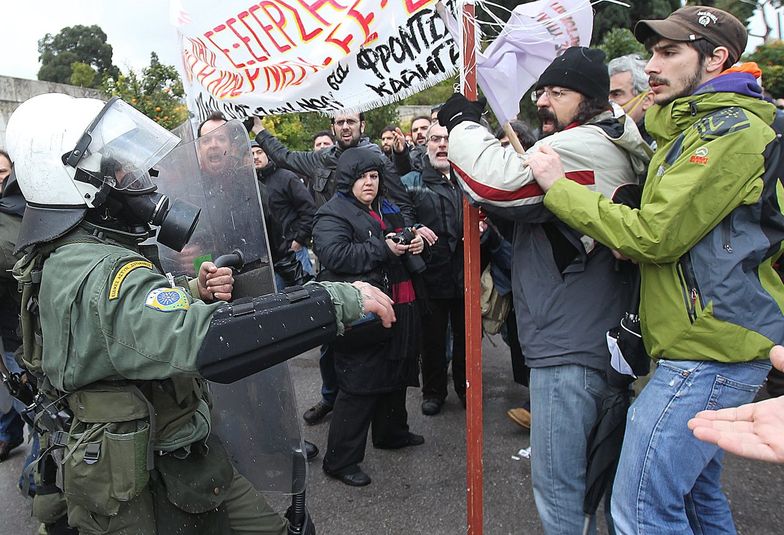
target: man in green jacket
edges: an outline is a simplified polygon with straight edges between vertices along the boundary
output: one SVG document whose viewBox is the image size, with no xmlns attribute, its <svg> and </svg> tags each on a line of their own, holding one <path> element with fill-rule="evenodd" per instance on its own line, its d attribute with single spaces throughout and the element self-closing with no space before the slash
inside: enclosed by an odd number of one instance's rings
<svg viewBox="0 0 784 535">
<path fill-rule="evenodd" d="M 313 284 L 282 295 L 250 298 L 231 304 L 233 277 L 230 270 L 204 261 L 196 279 L 189 283 L 161 273 L 155 247 L 142 245 L 157 226 L 157 241 L 180 251 L 197 225 L 198 208 L 159 193 L 150 171 L 180 140 L 117 98 L 104 102 L 49 93 L 28 99 L 13 114 L 6 128 L 19 184 L 28 202 L 16 246 L 27 254 L 13 268 L 22 290 L 24 361 L 52 405 L 72 417 L 57 417 L 38 474 L 64 492 L 65 506 L 44 508 L 44 496 L 35 496 L 34 515 L 48 525 L 67 513 L 68 524 L 82 533 L 206 534 L 257 533 L 284 535 L 289 523 L 271 508 L 258 491 L 233 466 L 220 438 L 211 433 L 210 396 L 205 379 L 236 380 L 300 352 L 283 347 L 314 326 L 316 335 L 308 338 L 311 347 L 331 340 L 347 324 L 374 312 L 388 328 L 394 319 L 390 298 L 366 284 Z M 46 133 L 34 128 L 46 119 Z M 225 436 L 225 440 L 244 440 L 244 436 Z"/>
<path fill-rule="evenodd" d="M 643 191 L 640 209 L 627 208 L 565 179 L 557 153 L 548 147 L 531 156 L 528 162 L 545 194 L 544 205 L 568 225 L 591 236 L 641 265 L 641 313 L 646 350 L 659 364 L 651 380 L 630 410 L 612 497 L 612 513 L 618 533 L 735 533 L 732 515 L 720 484 L 722 452 L 716 445 L 701 442 L 691 435 L 686 422 L 699 410 L 738 406 L 752 400 L 771 367 L 766 355 L 774 344 L 784 342 L 784 289 L 771 264 L 780 256 L 784 222 L 780 208 L 783 189 L 777 177 L 765 175 L 776 134 L 771 127 L 776 108 L 764 100 L 754 76 L 737 68 L 727 73 L 746 47 L 746 28 L 730 14 L 712 7 L 692 6 L 677 10 L 664 20 L 640 21 L 634 35 L 653 53 L 646 69 L 656 104 L 646 114 L 646 127 L 658 144 Z"/>
</svg>

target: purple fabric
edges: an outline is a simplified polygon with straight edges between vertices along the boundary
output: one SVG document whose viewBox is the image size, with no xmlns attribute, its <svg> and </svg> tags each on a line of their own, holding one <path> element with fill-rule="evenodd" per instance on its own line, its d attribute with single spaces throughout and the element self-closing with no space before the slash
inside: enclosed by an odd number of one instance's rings
<svg viewBox="0 0 784 535">
<path fill-rule="evenodd" d="M 730 72 L 732 73 L 723 74 L 701 85 L 695 90 L 694 95 L 721 92 L 730 92 L 761 99 L 763 98 L 762 91 L 755 78 L 752 74 L 741 72 Z"/>
</svg>

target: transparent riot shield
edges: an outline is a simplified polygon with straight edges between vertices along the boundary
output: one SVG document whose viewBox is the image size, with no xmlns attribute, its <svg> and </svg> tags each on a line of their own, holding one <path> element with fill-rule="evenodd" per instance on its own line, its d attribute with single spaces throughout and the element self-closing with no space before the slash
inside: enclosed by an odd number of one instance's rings
<svg viewBox="0 0 784 535">
<path fill-rule="evenodd" d="M 192 143 L 195 139 L 194 130 L 194 125 L 190 119 L 171 130 L 173 134 L 180 138 L 182 144 Z"/>
<path fill-rule="evenodd" d="M 249 138 L 243 125 L 238 121 L 232 121 L 189 143 L 181 143 L 159 163 L 157 183 L 160 191 L 172 197 L 187 200 L 202 209 L 198 225 L 189 242 L 180 253 L 164 247 L 160 247 L 160 256 L 167 268 L 171 267 L 174 275 L 183 274 L 194 277 L 203 261 L 214 261 L 220 256 L 239 251 L 242 257 L 242 264 L 235 274 L 235 293 L 241 295 L 261 295 L 274 291 L 272 271 L 259 190 L 249 146 Z"/>
<path fill-rule="evenodd" d="M 275 290 L 258 183 L 251 155 L 248 135 L 240 121 L 231 121 L 194 141 L 181 143 L 156 167 L 158 191 L 171 197 L 184 199 L 202 208 L 198 225 L 188 245 L 179 253 L 163 246 L 158 247 L 164 270 L 175 275 L 184 274 L 194 277 L 203 261 L 214 261 L 223 255 L 239 252 L 241 263 L 235 267 L 233 299 L 263 295 Z M 296 494 L 303 491 L 305 483 L 305 462 L 293 388 L 287 364 L 283 363 L 229 385 L 210 383 L 214 403 L 212 432 L 223 440 L 235 467 L 259 490 Z"/>
</svg>

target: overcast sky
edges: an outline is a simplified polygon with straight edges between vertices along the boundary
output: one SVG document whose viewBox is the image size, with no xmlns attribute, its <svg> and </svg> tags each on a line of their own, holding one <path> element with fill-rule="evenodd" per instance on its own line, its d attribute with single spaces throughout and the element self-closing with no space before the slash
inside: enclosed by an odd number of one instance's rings
<svg viewBox="0 0 784 535">
<path fill-rule="evenodd" d="M 56 34 L 65 26 L 98 24 L 107 35 L 107 41 L 113 48 L 113 61 L 123 72 L 132 69 L 138 71 L 149 64 L 150 53 L 155 51 L 163 63 L 177 65 L 178 60 L 176 30 L 170 23 L 168 2 L 163 0 L 1 0 L 3 29 L 0 33 L 0 75 L 36 79 L 39 68 L 37 42 L 47 33 Z"/>
<path fill-rule="evenodd" d="M 130 69 L 138 71 L 149 64 L 150 52 L 157 52 L 162 62 L 179 67 L 178 61 L 176 31 L 169 21 L 169 3 L 164 0 L 1 0 L 2 4 L 2 15 L 3 29 L 0 33 L 1 50 L 0 55 L 0 75 L 36 79 L 39 67 L 37 41 L 47 33 L 57 34 L 63 27 L 79 24 L 86 25 L 97 24 L 103 29 L 114 52 L 113 63 L 126 72 Z M 752 34 L 761 32 L 761 24 L 757 15 L 752 25 Z M 762 40 L 751 38 L 749 51 L 760 44 Z M 771 18 L 776 32 L 775 15 Z"/>
</svg>

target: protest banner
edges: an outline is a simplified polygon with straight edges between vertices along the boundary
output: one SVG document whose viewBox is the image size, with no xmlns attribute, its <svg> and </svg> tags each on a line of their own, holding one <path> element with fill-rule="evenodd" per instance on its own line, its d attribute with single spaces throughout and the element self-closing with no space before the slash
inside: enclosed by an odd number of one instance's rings
<svg viewBox="0 0 784 535">
<path fill-rule="evenodd" d="M 363 111 L 399 100 L 435 84 L 455 74 L 458 52 L 453 39 L 434 10 L 435 0 L 267 0 L 256 2 L 244 0 L 175 0 L 172 5 L 172 20 L 180 35 L 183 78 L 189 109 L 201 119 L 217 109 L 230 118 L 312 111 L 328 113 L 340 110 Z"/>
</svg>

